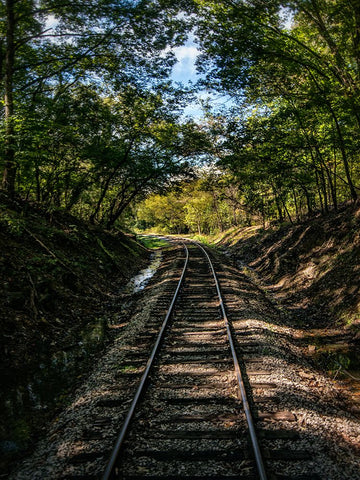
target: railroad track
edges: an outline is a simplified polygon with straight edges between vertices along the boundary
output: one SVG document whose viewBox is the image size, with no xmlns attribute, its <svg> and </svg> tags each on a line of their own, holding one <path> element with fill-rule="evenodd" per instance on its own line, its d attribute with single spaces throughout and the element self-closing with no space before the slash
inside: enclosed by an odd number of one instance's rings
<svg viewBox="0 0 360 480">
<path fill-rule="evenodd" d="M 240 290 L 247 285 L 228 280 L 228 272 L 217 266 L 221 286 L 219 286 L 213 265 L 207 253 L 201 246 L 191 243 L 186 248 L 186 259 L 181 278 L 153 348 L 103 476 L 103 480 L 119 478 L 126 480 L 148 479 L 173 480 L 182 478 L 211 480 L 244 479 L 314 480 L 320 478 L 312 472 L 312 453 L 297 446 L 299 435 L 290 425 L 296 420 L 291 412 L 281 410 L 281 401 L 272 393 L 276 386 L 271 381 L 271 372 L 266 361 L 270 348 L 260 329 L 249 329 L 241 314 L 242 308 Z M 230 320 L 236 322 L 236 336 L 226 313 L 226 305 L 235 313 Z M 290 462 L 292 474 L 282 474 L 289 471 Z M 144 359 L 139 359 L 140 364 L 145 364 Z M 134 356 L 133 364 L 139 360 Z"/>
</svg>

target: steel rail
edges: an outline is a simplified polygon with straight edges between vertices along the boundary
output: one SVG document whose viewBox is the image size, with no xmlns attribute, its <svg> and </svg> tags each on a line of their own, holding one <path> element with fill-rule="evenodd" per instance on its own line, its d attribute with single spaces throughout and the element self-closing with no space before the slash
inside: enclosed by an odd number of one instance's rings
<svg viewBox="0 0 360 480">
<path fill-rule="evenodd" d="M 224 322 L 226 327 L 227 335 L 231 350 L 236 374 L 240 391 L 243 405 L 248 425 L 253 450 L 260 480 L 267 480 L 264 464 L 259 446 L 255 429 L 249 404 L 247 397 L 243 379 L 237 356 L 233 340 L 229 323 L 225 309 L 222 297 L 218 280 L 211 260 L 207 252 L 201 245 L 196 242 L 194 242 L 205 254 L 207 258 L 214 278 Z"/>
<path fill-rule="evenodd" d="M 186 257 L 183 269 L 175 292 L 171 303 L 164 320 L 151 354 L 148 360 L 138 388 L 133 399 L 126 417 L 112 452 L 105 471 L 102 480 L 110 480 L 114 472 L 114 468 L 127 433 L 136 408 L 143 391 L 160 344 L 161 342 L 171 314 L 176 300 L 188 265 L 189 253 L 188 249 L 184 243 L 183 244 L 186 253 Z"/>
</svg>

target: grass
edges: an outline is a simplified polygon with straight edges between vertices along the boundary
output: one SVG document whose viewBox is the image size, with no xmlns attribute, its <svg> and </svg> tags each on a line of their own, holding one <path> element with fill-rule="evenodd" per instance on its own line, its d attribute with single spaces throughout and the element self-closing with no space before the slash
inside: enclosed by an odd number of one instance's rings
<svg viewBox="0 0 360 480">
<path fill-rule="evenodd" d="M 183 235 L 183 237 L 186 237 L 215 249 L 222 245 L 228 245 L 228 246 L 236 244 L 239 240 L 246 240 L 256 235 L 261 230 L 259 226 L 252 226 L 250 227 L 232 227 L 226 231 L 209 234 L 197 234 L 195 233 Z M 162 238 L 158 238 L 155 232 L 149 230 L 147 234 L 138 234 L 136 239 L 140 242 L 147 248 L 151 249 L 155 249 L 167 246 L 167 241 Z"/>
<path fill-rule="evenodd" d="M 214 237 L 211 235 L 198 235 L 198 234 L 191 237 L 192 239 L 193 240 L 213 248 L 215 247 L 214 242 Z"/>
<path fill-rule="evenodd" d="M 151 249 L 156 249 L 168 246 L 168 241 L 161 238 L 156 237 L 152 236 L 138 236 L 137 238 L 146 248 Z"/>
<path fill-rule="evenodd" d="M 201 235 L 195 234 L 191 236 L 192 239 L 200 242 L 213 248 L 223 245 L 228 246 L 232 246 L 241 240 L 247 240 L 251 237 L 255 237 L 260 231 L 260 226 L 252 226 L 250 227 L 232 227 L 229 229 L 222 232 L 218 232 L 211 234 L 203 234 Z"/>
</svg>

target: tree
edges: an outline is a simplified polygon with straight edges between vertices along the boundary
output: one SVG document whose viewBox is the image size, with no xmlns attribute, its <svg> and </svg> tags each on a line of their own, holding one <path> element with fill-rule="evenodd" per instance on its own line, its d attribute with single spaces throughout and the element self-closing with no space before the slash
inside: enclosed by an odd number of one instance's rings
<svg viewBox="0 0 360 480">
<path fill-rule="evenodd" d="M 204 167 L 196 171 L 196 179 L 184 178 L 177 185 L 161 195 L 157 194 L 151 195 L 137 206 L 137 227 L 143 229 L 152 228 L 167 233 L 186 233 L 211 234 L 222 231 L 237 223 L 240 219 L 241 201 L 238 191 L 234 190 L 230 177 L 219 170 Z"/>
<path fill-rule="evenodd" d="M 333 205 L 337 205 L 338 178 L 347 188 L 349 198 L 357 200 L 358 156 L 355 150 L 360 138 L 359 121 L 359 14 L 356 2 L 304 0 L 290 2 L 272 1 L 266 2 L 225 0 L 218 2 L 207 2 L 196 0 L 199 10 L 199 19 L 196 31 L 203 53 L 199 60 L 199 67 L 206 76 L 205 82 L 209 88 L 220 89 L 242 104 L 245 96 L 248 103 L 239 121 L 247 125 L 247 137 L 250 142 L 251 129 L 248 120 L 251 104 L 258 107 L 258 118 L 263 116 L 266 127 L 273 130 L 267 133 L 267 139 L 250 152 L 257 157 L 259 171 L 266 165 L 264 169 L 271 177 L 279 218 L 283 216 L 282 209 L 287 209 L 289 195 L 283 195 L 283 189 L 295 192 L 298 188 L 306 195 L 308 210 L 312 212 L 314 195 L 318 198 L 322 209 L 327 211 L 330 192 Z M 283 180 L 279 183 L 282 167 L 284 175 L 288 175 L 289 161 L 282 166 L 285 157 L 293 157 L 292 180 L 285 189 Z M 237 170 L 243 170 L 242 163 L 248 164 L 245 159 L 247 148 L 244 144 L 241 157 L 232 156 L 232 164 L 238 162 Z M 293 139 L 282 149 L 274 133 L 275 128 L 283 139 Z M 311 175 L 311 189 L 304 178 L 309 178 L 306 168 Z M 284 12 L 292 21 L 290 25 L 284 22 Z M 280 119 L 285 120 L 289 129 L 282 126 Z M 255 142 L 258 129 L 252 131 Z M 294 157 L 294 151 L 300 153 Z"/>
<path fill-rule="evenodd" d="M 178 191 L 173 191 L 165 195 L 153 194 L 138 205 L 136 216 L 136 224 L 139 229 L 145 230 L 154 228 L 158 231 L 166 233 L 174 233 L 178 234 L 185 233 L 187 229 L 184 218 L 184 199 L 180 197 Z"/>
<path fill-rule="evenodd" d="M 175 59 L 171 51 L 164 53 L 166 48 L 183 40 L 185 34 L 182 20 L 169 16 L 161 1 L 101 0 L 63 2 L 63 0 L 1 0 L 0 7 L 3 20 L 0 25 L 2 40 L 0 44 L 0 69 L 1 87 L 5 103 L 3 163 L 3 185 L 13 196 L 18 167 L 17 152 L 22 133 L 17 130 L 22 123 L 19 110 L 34 109 L 40 95 L 46 93 L 56 102 L 71 85 L 82 83 L 112 90 L 128 84 L 143 88 L 150 84 L 155 85 L 166 78 Z"/>
</svg>

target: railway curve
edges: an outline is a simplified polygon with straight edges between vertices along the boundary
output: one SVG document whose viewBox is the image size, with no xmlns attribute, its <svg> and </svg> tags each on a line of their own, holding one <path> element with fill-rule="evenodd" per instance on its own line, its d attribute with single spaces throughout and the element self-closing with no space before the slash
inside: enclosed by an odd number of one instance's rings
<svg viewBox="0 0 360 480">
<path fill-rule="evenodd" d="M 258 287 L 235 267 L 209 249 L 187 242 L 189 256 L 187 270 L 184 274 L 185 253 L 182 244 L 174 240 L 171 247 L 164 250 L 162 263 L 154 279 L 136 299 L 136 308 L 130 315 L 126 311 L 112 327 L 119 331 L 113 343 L 94 366 L 90 376 L 74 397 L 73 401 L 53 422 L 46 437 L 40 442 L 34 454 L 25 459 L 9 480 L 100 480 L 104 478 L 119 478 L 125 480 L 175 480 L 179 479 L 208 480 L 257 480 L 262 477 L 271 480 L 353 480 L 360 477 L 360 419 L 344 409 L 341 397 L 338 401 L 331 379 L 310 367 L 296 349 L 297 330 L 286 326 L 281 313 Z M 256 448 L 260 451 L 264 472 L 259 471 Z M 241 379 L 234 367 L 233 350 L 236 355 Z M 248 427 L 246 408 L 253 420 L 253 427 Z M 139 391 L 139 386 L 146 370 L 150 373 Z M 126 423 L 130 427 L 126 434 L 118 434 Z M 247 400 L 241 398 L 239 382 L 246 394 Z M 251 441 L 253 428 L 258 447 Z M 135 395 L 141 400 L 138 405 L 133 404 Z M 172 300 L 176 289 L 178 293 L 177 301 Z M 159 339 L 160 329 L 165 334 Z"/>
</svg>

